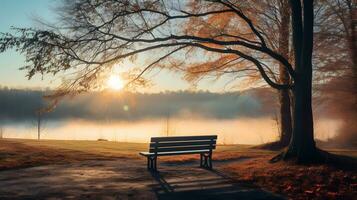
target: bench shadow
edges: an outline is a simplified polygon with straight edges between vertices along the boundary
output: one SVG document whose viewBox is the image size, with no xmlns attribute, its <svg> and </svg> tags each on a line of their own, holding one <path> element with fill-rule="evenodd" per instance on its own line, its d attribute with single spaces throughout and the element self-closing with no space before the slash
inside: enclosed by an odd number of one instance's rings
<svg viewBox="0 0 357 200">
<path fill-rule="evenodd" d="M 206 177 L 199 176 L 194 179 L 187 179 L 183 176 L 176 178 L 170 178 L 168 173 L 152 172 L 150 173 L 157 184 L 153 184 L 153 190 L 158 200 L 198 200 L 202 199 L 215 200 L 221 199 L 228 200 L 239 199 L 266 200 L 285 199 L 282 197 L 247 184 L 239 181 L 232 178 L 220 171 L 216 170 L 204 170 L 208 172 Z"/>
</svg>

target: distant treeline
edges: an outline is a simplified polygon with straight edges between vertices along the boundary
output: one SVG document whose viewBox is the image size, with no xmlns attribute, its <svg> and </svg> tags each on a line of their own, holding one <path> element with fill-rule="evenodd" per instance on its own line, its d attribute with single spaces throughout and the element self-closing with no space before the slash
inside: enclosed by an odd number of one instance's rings
<svg viewBox="0 0 357 200">
<path fill-rule="evenodd" d="M 195 116 L 198 117 L 223 119 L 227 119 L 239 117 L 260 117 L 274 114 L 276 109 L 276 96 L 273 92 L 266 89 L 253 89 L 245 92 L 217 93 L 180 91 L 181 92 L 171 92 L 148 94 L 123 92 L 119 93 L 106 91 L 85 93 L 74 97 L 67 97 L 61 101 L 53 111 L 49 113 L 45 113 L 44 117 L 48 119 L 64 119 L 77 118 L 93 120 L 136 120 L 145 119 L 164 118 L 168 116 L 189 117 Z M 36 110 L 40 108 L 45 107 L 48 102 L 41 97 L 51 92 L 52 91 L 10 89 L 0 89 L 0 120 L 20 121 L 32 119 L 36 118 Z"/>
</svg>

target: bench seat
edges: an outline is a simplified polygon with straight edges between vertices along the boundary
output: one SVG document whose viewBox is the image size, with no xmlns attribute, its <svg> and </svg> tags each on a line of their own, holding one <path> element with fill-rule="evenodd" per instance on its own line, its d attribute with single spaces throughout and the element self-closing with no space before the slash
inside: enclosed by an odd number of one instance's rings
<svg viewBox="0 0 357 200">
<path fill-rule="evenodd" d="M 195 154 L 208 153 L 211 151 L 207 150 L 192 150 L 190 151 L 183 151 L 167 152 L 159 152 L 158 151 L 157 156 L 165 156 L 178 155 L 191 154 Z M 144 152 L 140 152 L 139 154 L 143 156 L 154 156 L 155 154 L 156 153 Z"/>
</svg>

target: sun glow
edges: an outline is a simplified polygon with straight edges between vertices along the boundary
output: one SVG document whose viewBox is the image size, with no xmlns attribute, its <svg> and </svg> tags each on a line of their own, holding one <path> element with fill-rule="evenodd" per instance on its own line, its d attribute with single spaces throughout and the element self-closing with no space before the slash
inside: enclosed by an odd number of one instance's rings
<svg viewBox="0 0 357 200">
<path fill-rule="evenodd" d="M 107 87 L 110 88 L 114 90 L 121 90 L 124 86 L 124 84 L 121 78 L 117 75 L 111 75 L 107 81 Z"/>
</svg>

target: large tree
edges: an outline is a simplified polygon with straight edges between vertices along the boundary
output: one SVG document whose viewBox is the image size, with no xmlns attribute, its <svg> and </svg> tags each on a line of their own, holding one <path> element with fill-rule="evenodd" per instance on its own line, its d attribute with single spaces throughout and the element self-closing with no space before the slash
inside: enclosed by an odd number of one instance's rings
<svg viewBox="0 0 357 200">
<path fill-rule="evenodd" d="M 49 25 L 41 29 L 17 29 L 20 33 L 13 35 L 8 33 L 1 36 L 0 43 L 0 52 L 13 47 L 26 55 L 28 65 L 23 68 L 28 70 L 29 78 L 38 73 L 43 74 L 53 74 L 69 70 L 75 75 L 67 78 L 57 95 L 63 95 L 68 93 L 85 91 L 96 85 L 97 81 L 106 70 L 128 58 L 134 59 L 138 56 L 149 53 L 148 63 L 133 81 L 136 81 L 148 70 L 154 67 L 176 66 L 176 62 L 171 62 L 169 57 L 188 65 L 177 65 L 183 71 L 192 70 L 192 66 L 203 68 L 208 64 L 214 62 L 217 57 L 221 57 L 221 65 L 217 66 L 217 72 L 223 65 L 238 74 L 247 74 L 258 71 L 262 79 L 270 86 L 278 90 L 291 90 L 293 98 L 293 134 L 285 158 L 296 158 L 301 162 L 311 161 L 318 157 L 319 151 L 315 148 L 311 99 L 312 91 L 312 70 L 313 26 L 314 12 L 312 0 L 290 0 L 289 6 L 292 16 L 292 28 L 294 60 L 293 64 L 283 55 L 267 45 L 267 38 L 248 14 L 240 8 L 246 4 L 255 2 L 220 0 L 183 1 L 86 0 L 66 0 L 60 10 L 61 16 L 60 23 Z M 273 78 L 273 70 L 269 67 L 269 63 L 279 63 L 284 67 L 291 78 L 289 83 L 281 83 Z M 209 20 L 212 15 L 228 21 L 225 26 L 217 27 L 216 31 L 196 31 L 201 26 L 216 26 Z M 200 19 L 201 23 L 192 25 L 192 19 Z M 191 24 L 192 30 L 184 29 Z M 233 26 L 237 30 L 231 32 Z"/>
</svg>

